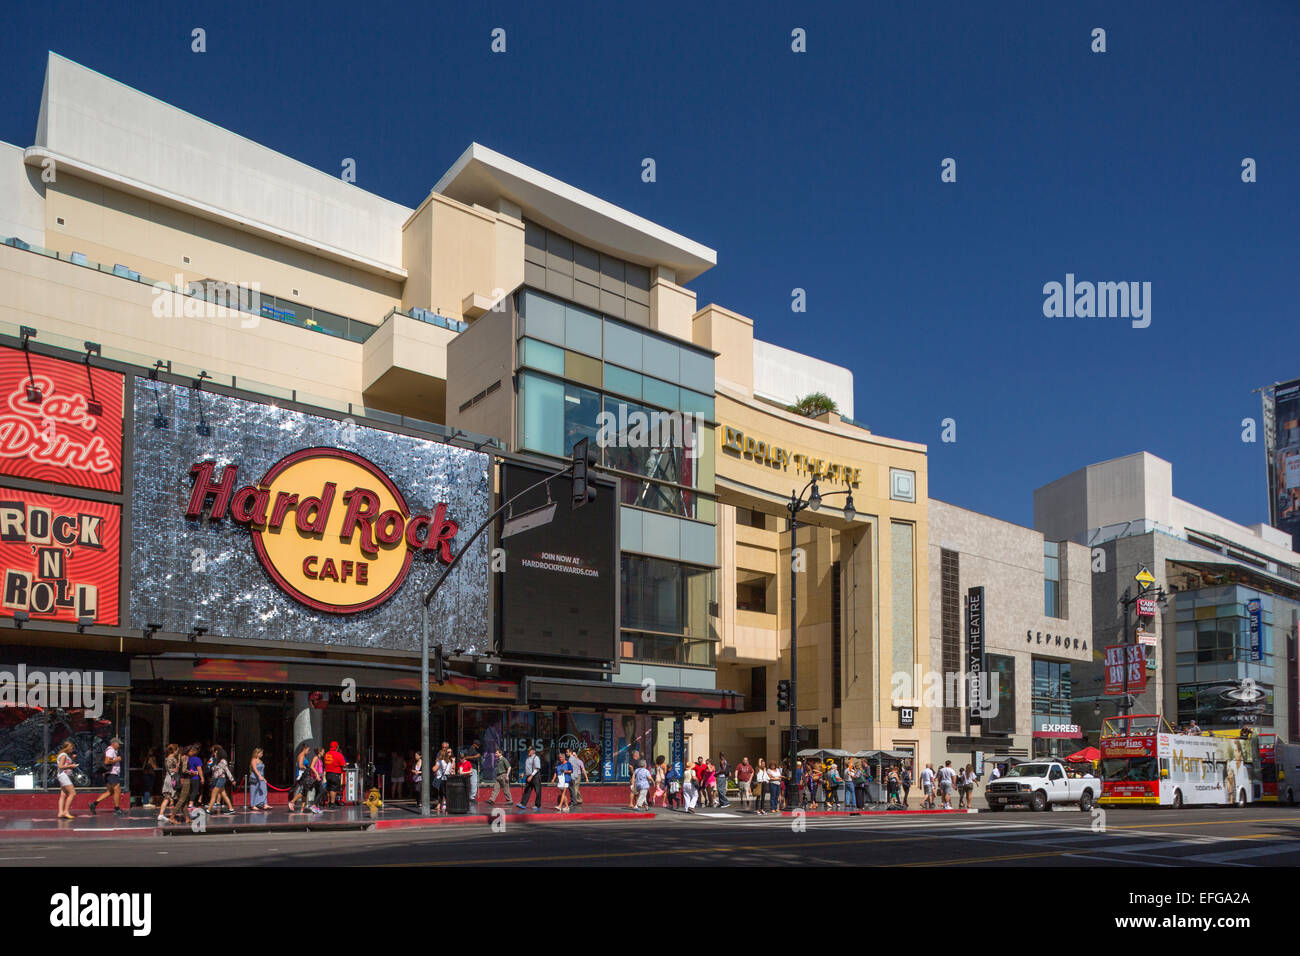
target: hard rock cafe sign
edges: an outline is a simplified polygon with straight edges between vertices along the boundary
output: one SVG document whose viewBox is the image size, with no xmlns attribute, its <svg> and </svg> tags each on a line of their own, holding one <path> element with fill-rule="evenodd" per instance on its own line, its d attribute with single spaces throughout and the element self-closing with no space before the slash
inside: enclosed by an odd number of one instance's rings
<svg viewBox="0 0 1300 956">
<path fill-rule="evenodd" d="M 438 503 L 431 514 L 412 514 L 404 497 L 386 473 L 362 456 L 342 449 L 317 447 L 298 450 L 281 459 L 253 484 L 238 486 L 238 464 L 228 464 L 219 469 L 214 461 L 195 462 L 190 469 L 194 484 L 185 513 L 188 519 L 229 520 L 247 527 L 260 563 L 278 586 L 294 599 L 313 609 L 339 614 L 353 614 L 376 607 L 391 598 L 401 586 L 417 553 L 428 553 L 445 563 L 451 561 L 458 523 L 448 516 L 446 503 Z"/>
</svg>

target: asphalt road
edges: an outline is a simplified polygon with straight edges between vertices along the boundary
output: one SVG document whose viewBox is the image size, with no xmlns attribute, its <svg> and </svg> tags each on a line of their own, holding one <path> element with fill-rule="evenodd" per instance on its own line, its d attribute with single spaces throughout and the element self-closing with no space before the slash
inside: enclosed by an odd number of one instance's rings
<svg viewBox="0 0 1300 956">
<path fill-rule="evenodd" d="M 500 833 L 481 826 L 348 833 L 212 834 L 113 840 L 9 841 L 0 843 L 0 866 L 261 866 L 455 866 L 472 865 L 622 867 L 714 865 L 787 865 L 919 867 L 959 863 L 976 866 L 1091 867 L 1275 867 L 1300 865 L 1300 811 L 1279 807 L 1190 810 L 1110 809 L 1102 820 L 1080 811 L 980 813 L 939 816 L 767 817 L 708 810 L 692 816 L 662 814 L 654 821 L 509 825 Z"/>
</svg>

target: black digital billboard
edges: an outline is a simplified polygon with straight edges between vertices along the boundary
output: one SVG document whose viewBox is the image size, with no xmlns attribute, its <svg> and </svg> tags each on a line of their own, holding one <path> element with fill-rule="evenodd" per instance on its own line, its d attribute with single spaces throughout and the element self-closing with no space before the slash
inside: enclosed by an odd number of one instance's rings
<svg viewBox="0 0 1300 956">
<path fill-rule="evenodd" d="M 513 504 L 504 526 L 499 544 L 504 553 L 504 573 L 496 574 L 498 654 L 505 659 L 537 658 L 604 663 L 617 659 L 619 570 L 617 485 L 614 481 L 598 480 L 596 499 L 575 510 L 571 507 L 572 479 L 566 476 L 549 481 L 549 500 L 555 503 L 553 516 L 546 522 L 547 486 L 538 487 Z M 512 464 L 501 465 L 501 501 L 545 478 L 547 472 Z M 535 527 L 526 516 L 532 513 L 540 517 Z M 526 529 L 512 534 L 512 527 L 521 525 Z"/>
<path fill-rule="evenodd" d="M 1270 518 L 1273 526 L 1292 535 L 1292 549 L 1300 548 L 1300 379 L 1277 385 L 1265 394 L 1266 450 L 1268 457 L 1268 478 L 1270 497 Z M 1269 411 L 1273 425 L 1269 429 Z"/>
</svg>

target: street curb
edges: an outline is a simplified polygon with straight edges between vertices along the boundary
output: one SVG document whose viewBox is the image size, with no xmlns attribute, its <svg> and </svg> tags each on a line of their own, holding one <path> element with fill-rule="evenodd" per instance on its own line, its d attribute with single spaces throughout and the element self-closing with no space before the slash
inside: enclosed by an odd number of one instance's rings
<svg viewBox="0 0 1300 956">
<path fill-rule="evenodd" d="M 805 817 L 820 816 L 856 816 L 875 815 L 888 816 L 961 814 L 978 813 L 978 809 L 955 809 L 921 810 L 874 810 L 830 811 L 801 811 Z M 779 811 L 779 815 L 788 816 L 793 815 L 795 811 L 785 810 Z"/>
<path fill-rule="evenodd" d="M 534 824 L 543 823 L 598 822 L 620 820 L 646 820 L 655 818 L 655 813 L 612 813 L 588 812 L 563 814 L 522 813 L 506 814 L 499 818 L 508 823 Z M 381 820 L 370 825 L 370 829 L 378 830 L 424 828 L 451 825 L 488 824 L 494 820 L 490 815 L 457 815 L 443 817 L 419 818 L 408 820 Z"/>
</svg>

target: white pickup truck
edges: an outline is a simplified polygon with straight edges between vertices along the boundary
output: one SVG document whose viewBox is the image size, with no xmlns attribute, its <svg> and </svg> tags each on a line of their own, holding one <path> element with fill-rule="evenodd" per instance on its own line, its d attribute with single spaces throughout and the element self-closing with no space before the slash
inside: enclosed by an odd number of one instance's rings
<svg viewBox="0 0 1300 956">
<path fill-rule="evenodd" d="M 1002 777 L 989 783 L 985 794 L 990 810 L 996 812 L 1013 805 L 1026 805 L 1036 811 L 1043 811 L 1053 804 L 1077 804 L 1081 810 L 1089 811 L 1101 793 L 1101 780 L 1095 776 L 1073 777 L 1068 775 L 1064 765 L 1057 761 L 1034 761 L 1018 764 Z"/>
</svg>

